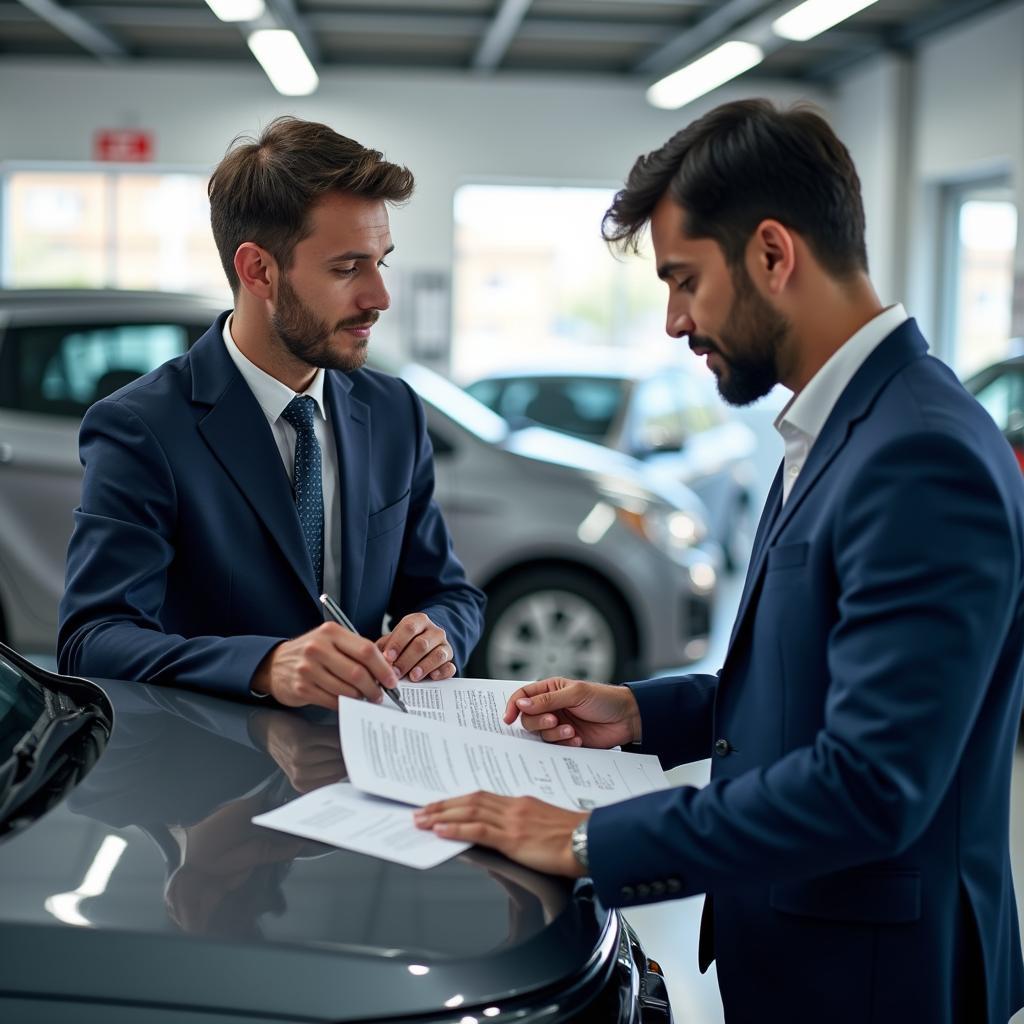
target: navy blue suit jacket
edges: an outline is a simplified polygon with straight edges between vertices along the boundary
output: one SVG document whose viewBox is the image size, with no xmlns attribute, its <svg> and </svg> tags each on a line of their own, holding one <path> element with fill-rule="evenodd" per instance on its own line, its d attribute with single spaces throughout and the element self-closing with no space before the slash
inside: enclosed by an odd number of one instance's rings
<svg viewBox="0 0 1024 1024">
<path fill-rule="evenodd" d="M 1010 776 L 1020 717 L 1024 618 L 1024 482 L 1008 446 L 991 420 L 943 364 L 931 357 L 913 320 L 887 337 L 861 367 L 834 407 L 784 507 L 779 472 L 765 508 L 725 662 L 717 676 L 691 675 L 633 684 L 642 715 L 643 747 L 671 765 L 713 756 L 710 785 L 676 788 L 594 811 L 589 829 L 590 865 L 599 896 L 607 904 L 621 906 L 708 892 L 701 937 L 701 969 L 715 957 L 727 1020 L 857 1024 L 918 1021 L 1003 1024 L 1024 1001 L 1024 975 L 1008 845 Z"/>
<path fill-rule="evenodd" d="M 264 413 L 227 352 L 221 336 L 225 313 L 189 351 L 91 407 L 83 419 L 79 443 L 86 474 L 68 553 L 66 589 L 60 608 L 58 655 L 62 672 L 188 686 L 225 694 L 247 695 L 255 668 L 274 645 L 318 626 L 323 620 L 311 564 L 296 513 L 290 483 Z M 324 394 L 338 451 L 341 504 L 341 604 L 357 629 L 370 639 L 379 636 L 385 612 L 395 619 L 420 610 L 446 631 L 456 667 L 464 665 L 482 629 L 483 594 L 466 581 L 433 494 L 433 461 L 421 403 L 404 381 L 363 368 L 350 374 L 327 371 Z"/>
</svg>

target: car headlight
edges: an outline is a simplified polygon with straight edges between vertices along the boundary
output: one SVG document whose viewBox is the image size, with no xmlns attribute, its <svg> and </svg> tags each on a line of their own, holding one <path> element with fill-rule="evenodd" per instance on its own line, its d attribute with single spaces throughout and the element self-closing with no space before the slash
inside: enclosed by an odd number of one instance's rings
<svg viewBox="0 0 1024 1024">
<path fill-rule="evenodd" d="M 692 512 L 650 505 L 642 512 L 617 505 L 616 514 L 621 522 L 671 557 L 679 557 L 703 540 L 708 533 L 703 520 Z"/>
</svg>

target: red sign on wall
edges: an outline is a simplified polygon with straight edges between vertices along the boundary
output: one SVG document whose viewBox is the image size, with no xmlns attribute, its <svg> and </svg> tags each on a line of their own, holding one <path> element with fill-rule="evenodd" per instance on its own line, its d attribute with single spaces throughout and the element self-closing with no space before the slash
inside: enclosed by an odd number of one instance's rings
<svg viewBox="0 0 1024 1024">
<path fill-rule="evenodd" d="M 153 150 L 153 138 L 149 132 L 133 130 L 99 130 L 94 137 L 94 159 L 99 161 L 120 162 L 146 162 L 152 160 Z"/>
</svg>

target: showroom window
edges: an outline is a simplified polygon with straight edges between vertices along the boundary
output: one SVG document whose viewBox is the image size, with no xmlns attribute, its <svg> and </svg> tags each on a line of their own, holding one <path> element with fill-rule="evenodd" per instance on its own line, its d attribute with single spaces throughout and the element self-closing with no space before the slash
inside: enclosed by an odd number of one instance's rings
<svg viewBox="0 0 1024 1024">
<path fill-rule="evenodd" d="M 9 166 L 2 174 L 2 286 L 7 287 L 103 287 L 225 294 L 227 287 L 210 232 L 205 173 L 152 169 L 112 169 L 87 166 L 65 168 Z"/>
<path fill-rule="evenodd" d="M 947 272 L 942 313 L 944 353 L 961 378 L 1005 357 L 1009 354 L 1014 282 L 1014 261 L 1016 248 L 1018 215 L 1010 188 L 1003 181 L 951 187 L 947 193 Z"/>
<path fill-rule="evenodd" d="M 664 347 L 665 285 L 657 280 L 649 243 L 641 248 L 641 257 L 613 255 L 601 237 L 601 220 L 615 194 L 612 188 L 479 184 L 460 186 L 454 197 L 455 256 L 454 261 L 451 372 L 458 379 L 470 379 L 495 370 L 561 359 L 592 346 Z"/>
</svg>

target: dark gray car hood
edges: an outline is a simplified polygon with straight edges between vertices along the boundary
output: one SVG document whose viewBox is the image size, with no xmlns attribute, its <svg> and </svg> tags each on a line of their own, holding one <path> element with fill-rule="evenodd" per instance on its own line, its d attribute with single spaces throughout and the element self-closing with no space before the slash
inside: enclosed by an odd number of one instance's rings
<svg viewBox="0 0 1024 1024">
<path fill-rule="evenodd" d="M 298 791 L 334 780 L 342 771 L 335 716 L 285 711 L 137 684 L 102 683 L 115 711 L 111 740 L 92 771 L 61 805 L 0 845 L 0 992 L 92 999 L 312 1020 L 384 1019 L 490 1005 L 566 983 L 613 948 L 617 921 L 592 901 L 587 883 L 571 884 L 520 868 L 500 857 L 475 850 L 426 872 L 410 869 L 251 825 L 251 817 L 296 797 Z M 263 749 L 270 735 L 288 775 Z"/>
</svg>

